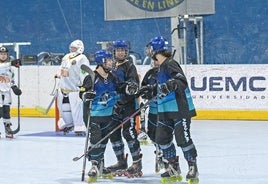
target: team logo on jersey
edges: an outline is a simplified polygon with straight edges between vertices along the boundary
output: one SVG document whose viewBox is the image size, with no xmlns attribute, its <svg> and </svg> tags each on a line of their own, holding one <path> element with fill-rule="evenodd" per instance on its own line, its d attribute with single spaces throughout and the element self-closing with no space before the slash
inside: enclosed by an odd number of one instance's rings
<svg viewBox="0 0 268 184">
<path fill-rule="evenodd" d="M 73 65 L 77 64 L 76 63 L 76 60 L 74 60 L 70 63 Z"/>
<path fill-rule="evenodd" d="M 127 0 L 127 2 L 128 2 L 134 6 L 140 9 L 148 11 L 155 12 L 163 11 L 171 9 L 177 6 L 183 2 L 185 0 Z"/>
</svg>

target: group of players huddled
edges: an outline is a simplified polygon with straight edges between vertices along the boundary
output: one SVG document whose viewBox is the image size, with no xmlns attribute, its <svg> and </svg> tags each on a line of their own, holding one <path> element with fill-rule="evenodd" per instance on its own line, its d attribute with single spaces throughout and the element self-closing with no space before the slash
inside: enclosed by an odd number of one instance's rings
<svg viewBox="0 0 268 184">
<path fill-rule="evenodd" d="M 60 128 L 65 131 L 68 131 L 74 127 L 74 132 L 78 132 L 85 131 L 85 127 L 89 127 L 90 137 L 89 139 L 90 145 L 95 145 L 86 156 L 91 163 L 91 168 L 88 173 L 89 178 L 94 178 L 112 173 L 114 175 L 124 175 L 130 177 L 138 177 L 142 175 L 142 156 L 140 143 L 138 139 L 138 134 L 135 128 L 136 122 L 136 117 L 128 118 L 140 108 L 138 98 L 149 101 L 149 109 L 147 121 L 147 129 L 143 133 L 147 134 L 157 149 L 161 164 L 164 168 L 165 172 L 161 174 L 161 178 L 177 176 L 181 174 L 179 163 L 179 159 L 176 153 L 175 143 L 172 142 L 175 135 L 176 145 L 181 147 L 184 157 L 188 163 L 189 170 L 186 176 L 186 180 L 198 178 L 197 159 L 197 152 L 191 137 L 190 129 L 191 119 L 196 113 L 186 78 L 183 71 L 178 62 L 174 60 L 166 39 L 162 35 L 152 39 L 146 46 L 146 54 L 152 59 L 152 68 L 146 73 L 141 82 L 136 67 L 129 59 L 129 46 L 127 42 L 123 40 L 119 40 L 113 41 L 113 50 L 100 50 L 94 53 L 94 58 L 97 66 L 94 72 L 94 78 L 81 70 L 80 68 L 82 64 L 89 66 L 89 62 L 83 54 L 84 49 L 83 42 L 79 40 L 72 42 L 70 46 L 70 53 L 63 58 L 60 71 L 57 77 L 60 77 L 60 93 L 58 101 L 61 117 L 59 121 Z M 117 159 L 117 163 L 113 165 L 106 167 L 104 163 L 104 156 L 108 139 L 109 139 Z M 123 138 L 125 139 L 132 158 L 132 165 L 129 166 Z M 101 140 L 126 119 L 129 120 L 123 124 L 106 139 L 99 143 L 100 139 Z M 82 107 L 77 100 L 78 95 L 83 102 Z"/>
<path fill-rule="evenodd" d="M 127 42 L 123 40 L 119 40 L 113 41 L 113 50 L 98 50 L 94 55 L 96 66 L 94 73 L 94 78 L 85 71 L 81 69 L 82 65 L 90 66 L 89 61 L 84 54 L 84 43 L 80 40 L 76 40 L 71 43 L 69 48 L 70 52 L 63 57 L 59 71 L 54 77 L 59 79 L 58 107 L 60 116 L 58 123 L 59 128 L 65 133 L 73 130 L 76 133 L 80 134 L 88 129 L 90 134 L 89 139 L 89 146 L 94 145 L 86 156 L 91 163 L 91 168 L 88 173 L 89 178 L 95 178 L 105 175 L 124 175 L 128 177 L 138 177 L 142 176 L 142 156 L 140 143 L 138 139 L 138 133 L 135 127 L 137 118 L 130 118 L 140 107 L 138 98 L 142 98 L 145 101 L 149 101 L 147 123 L 147 129 L 143 129 L 142 133 L 146 133 L 156 147 L 156 155 L 159 159 L 160 164 L 165 170 L 161 175 L 162 178 L 167 178 L 180 176 L 181 172 L 179 162 L 173 137 L 175 136 L 176 146 L 181 147 L 184 157 L 188 163 L 189 169 L 186 176 L 187 181 L 198 177 L 197 160 L 197 152 L 194 144 L 192 140 L 190 131 L 191 119 L 196 113 L 186 78 L 183 71 L 178 62 L 174 60 L 166 39 L 162 35 L 154 38 L 147 44 L 145 49 L 147 56 L 151 58 L 152 62 L 152 68 L 148 70 L 141 81 L 140 80 L 136 67 L 129 59 L 129 46 Z M 20 95 L 21 91 L 14 83 L 11 67 L 8 61 L 8 50 L 4 47 L 0 47 L 0 92 L 2 96 L 0 99 L 1 105 L 0 110 L 0 114 L 3 118 L 6 129 L 6 134 L 10 134 L 10 117 L 9 113 L 11 104 L 10 89 L 12 89 L 16 95 Z M 108 139 L 110 140 L 112 147 L 117 159 L 117 163 L 113 165 L 106 167 L 104 163 L 104 156 Z M 128 154 L 125 153 L 124 137 L 132 158 L 132 165 L 128 165 Z M 101 140 L 125 120 L 129 120 L 119 127 L 106 139 L 99 143 L 100 139 Z"/>
</svg>

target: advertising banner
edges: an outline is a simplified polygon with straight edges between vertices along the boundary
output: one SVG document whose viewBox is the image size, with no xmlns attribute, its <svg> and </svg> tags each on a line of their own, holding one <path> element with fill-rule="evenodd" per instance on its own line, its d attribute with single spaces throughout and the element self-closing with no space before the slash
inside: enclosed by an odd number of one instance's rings
<svg viewBox="0 0 268 184">
<path fill-rule="evenodd" d="M 184 67 L 192 93 L 193 98 L 197 108 L 202 109 L 225 109 L 230 110 L 234 109 L 247 110 L 268 110 L 268 65 L 199 65 L 185 65 Z"/>
<path fill-rule="evenodd" d="M 120 20 L 143 19 L 150 18 L 169 17 L 175 17 L 181 15 L 194 15 L 215 14 L 215 0 L 105 0 L 104 3 L 105 20 Z"/>
<path fill-rule="evenodd" d="M 194 102 L 197 109 L 206 110 L 268 110 L 268 65 L 182 65 L 182 67 L 188 80 L 189 85 Z M 138 66 L 138 71 L 144 75 L 148 68 L 143 66 Z"/>
<path fill-rule="evenodd" d="M 240 120 L 268 120 L 268 65 L 256 65 L 250 64 L 252 65 L 181 65 L 187 78 L 193 100 L 197 113 L 196 119 L 216 119 L 229 120 L 233 119 Z M 151 66 L 137 66 L 138 70 L 141 74 L 142 77 Z"/>
</svg>

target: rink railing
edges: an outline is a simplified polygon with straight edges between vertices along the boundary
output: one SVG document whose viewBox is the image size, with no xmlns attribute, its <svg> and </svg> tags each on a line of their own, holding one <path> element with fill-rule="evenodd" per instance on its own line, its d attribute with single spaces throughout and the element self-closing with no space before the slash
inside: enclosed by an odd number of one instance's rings
<svg viewBox="0 0 268 184">
<path fill-rule="evenodd" d="M 183 65 L 182 67 L 187 77 L 194 103 L 198 114 L 196 119 L 224 119 L 253 120 L 268 120 L 268 65 Z M 34 117 L 55 117 L 55 103 L 46 116 L 34 110 L 36 106 L 46 107 L 49 103 L 52 97 L 50 95 L 54 85 L 54 75 L 57 71 L 59 66 L 21 66 L 20 73 L 20 85 L 23 92 L 20 99 L 21 116 Z M 13 95 L 13 102 L 11 108 L 12 117 L 17 115 L 17 98 Z M 137 65 L 138 72 L 143 76 L 150 66 L 144 65 Z M 95 69 L 94 65 L 91 69 Z"/>
</svg>

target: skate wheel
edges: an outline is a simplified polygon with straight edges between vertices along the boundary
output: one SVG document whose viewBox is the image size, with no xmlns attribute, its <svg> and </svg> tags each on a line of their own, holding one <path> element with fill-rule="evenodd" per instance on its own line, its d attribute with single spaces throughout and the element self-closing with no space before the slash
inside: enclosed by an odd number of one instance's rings
<svg viewBox="0 0 268 184">
<path fill-rule="evenodd" d="M 125 175 L 123 176 L 128 176 L 130 174 L 126 171 L 125 170 L 123 174 Z"/>
<path fill-rule="evenodd" d="M 127 172 L 125 172 L 124 175 L 125 176 L 129 178 L 131 178 L 130 174 Z"/>
<path fill-rule="evenodd" d="M 97 177 L 89 177 L 88 179 L 88 183 L 93 183 L 97 181 Z"/>
<path fill-rule="evenodd" d="M 113 179 L 113 174 L 112 173 L 108 175 L 109 180 L 110 179 Z"/>
<path fill-rule="evenodd" d="M 170 182 L 165 178 L 161 178 L 161 184 L 169 184 Z"/>
<path fill-rule="evenodd" d="M 143 145 L 148 145 L 149 144 L 148 140 L 140 140 L 140 144 Z"/>
<path fill-rule="evenodd" d="M 161 178 L 161 183 L 163 184 L 167 184 L 172 183 L 181 182 L 183 178 L 182 179 L 182 175 L 178 175 L 178 176 L 164 177 Z"/>
<path fill-rule="evenodd" d="M 176 180 L 180 182 L 181 182 L 183 178 L 182 175 L 178 175 L 180 176 L 176 176 Z"/>
<path fill-rule="evenodd" d="M 199 178 L 194 178 L 192 179 L 188 179 L 187 182 L 189 184 L 198 184 L 199 182 Z"/>
<path fill-rule="evenodd" d="M 6 135 L 6 138 L 11 139 L 15 138 L 14 137 L 13 135 Z"/>
<path fill-rule="evenodd" d="M 113 179 L 113 174 L 111 173 L 109 174 L 102 174 L 101 178 L 108 179 Z"/>
</svg>

